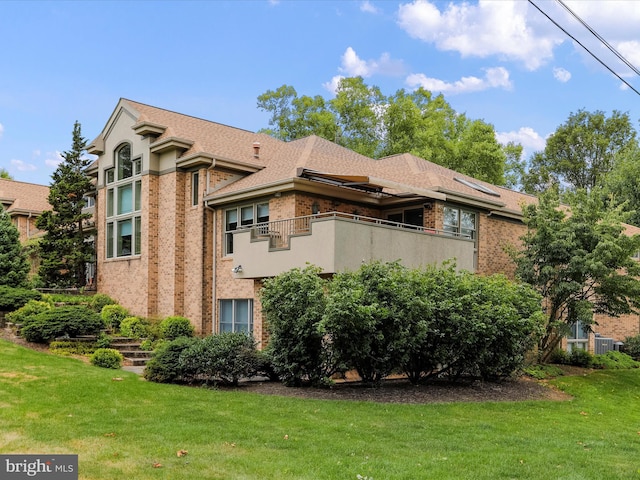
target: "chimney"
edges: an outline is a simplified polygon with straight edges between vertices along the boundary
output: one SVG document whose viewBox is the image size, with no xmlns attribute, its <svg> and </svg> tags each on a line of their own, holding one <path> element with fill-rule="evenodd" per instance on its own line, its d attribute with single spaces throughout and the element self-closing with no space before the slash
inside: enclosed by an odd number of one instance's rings
<svg viewBox="0 0 640 480">
<path fill-rule="evenodd" d="M 257 141 L 253 143 L 254 155 L 255 158 L 259 158 L 260 148 L 260 142 L 257 142 Z"/>
</svg>

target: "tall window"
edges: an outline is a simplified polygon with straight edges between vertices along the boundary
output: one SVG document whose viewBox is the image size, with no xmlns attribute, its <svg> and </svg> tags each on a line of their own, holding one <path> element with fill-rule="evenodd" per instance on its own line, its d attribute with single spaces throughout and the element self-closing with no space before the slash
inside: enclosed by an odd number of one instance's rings
<svg viewBox="0 0 640 480">
<path fill-rule="evenodd" d="M 261 204 L 246 205 L 225 210 L 225 231 L 224 235 L 225 255 L 229 255 L 233 253 L 233 232 L 240 227 L 244 227 L 259 223 L 264 223 L 269 221 L 269 207 L 268 203 L 259 203 Z"/>
<path fill-rule="evenodd" d="M 586 350 L 588 346 L 589 330 L 589 326 L 585 325 L 581 321 L 577 321 L 571 325 L 571 331 L 567 338 L 567 351 L 570 352 L 579 349 Z"/>
<path fill-rule="evenodd" d="M 107 187 L 106 204 L 106 258 L 123 257 L 141 254 L 141 240 L 140 236 L 141 226 L 141 159 L 131 159 L 131 145 L 125 144 L 115 151 L 116 167 L 105 172 Z"/>
<path fill-rule="evenodd" d="M 253 299 L 226 299 L 220 301 L 220 319 L 219 330 L 221 333 L 226 332 L 243 332 L 252 333 L 253 327 Z"/>
<path fill-rule="evenodd" d="M 199 172 L 193 172 L 192 175 L 192 205 L 195 206 L 199 205 Z"/>
</svg>

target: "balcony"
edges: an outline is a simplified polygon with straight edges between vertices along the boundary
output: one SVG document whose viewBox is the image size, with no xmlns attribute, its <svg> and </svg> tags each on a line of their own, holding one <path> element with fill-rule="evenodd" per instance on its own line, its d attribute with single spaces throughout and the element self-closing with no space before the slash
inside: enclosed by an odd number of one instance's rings
<svg viewBox="0 0 640 480">
<path fill-rule="evenodd" d="M 236 278 L 252 278 L 271 277 L 295 267 L 302 268 L 308 263 L 321 267 L 324 273 L 334 273 L 346 270 L 355 270 L 364 262 L 375 260 L 386 261 L 398 260 L 405 266 L 414 268 L 431 264 L 441 264 L 444 260 L 455 259 L 458 269 L 474 271 L 474 241 L 468 238 L 437 230 L 338 212 L 330 213 L 280 220 L 249 226 L 234 232 L 234 267 L 242 266 L 236 274 Z"/>
</svg>

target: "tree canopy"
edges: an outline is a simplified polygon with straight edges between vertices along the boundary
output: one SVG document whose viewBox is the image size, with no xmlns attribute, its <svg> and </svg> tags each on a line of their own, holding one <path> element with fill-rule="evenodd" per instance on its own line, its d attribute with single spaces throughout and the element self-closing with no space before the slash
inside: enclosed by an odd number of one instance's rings
<svg viewBox="0 0 640 480">
<path fill-rule="evenodd" d="M 629 213 L 628 223 L 640 227 L 640 147 L 635 146 L 622 152 L 616 156 L 616 160 L 612 169 L 605 177 L 603 183 L 603 188 L 605 196 L 611 199 L 614 204 L 621 205 L 623 209 Z"/>
<path fill-rule="evenodd" d="M 86 227 L 86 222 L 92 216 L 82 211 L 86 204 L 84 197 L 94 189 L 84 171 L 91 161 L 83 155 L 87 141 L 82 137 L 80 124 L 75 122 L 72 135 L 72 148 L 62 154 L 63 160 L 52 175 L 52 182 L 48 199 L 52 209 L 44 212 L 37 220 L 37 227 L 46 232 L 40 243 L 40 255 L 41 259 L 40 276 L 47 286 L 84 286 L 86 263 L 90 261 L 93 254 L 93 247 L 87 240 L 91 233 Z"/>
<path fill-rule="evenodd" d="M 524 207 L 524 221 L 529 231 L 522 237 L 523 249 L 512 254 L 517 266 L 517 277 L 534 287 L 545 298 L 546 331 L 539 344 L 542 360 L 546 360 L 564 336 L 568 334 L 571 326 L 579 322 L 586 326 L 593 324 L 593 313 L 600 313 L 616 317 L 624 314 L 637 313 L 640 303 L 640 264 L 632 258 L 640 249 L 640 235 L 630 236 L 625 234 L 623 222 L 627 217 L 620 206 L 606 204 L 600 191 L 579 190 L 565 194 L 568 205 L 561 207 L 557 191 L 551 190 L 539 196 L 539 203 Z"/>
<path fill-rule="evenodd" d="M 29 264 L 23 252 L 19 239 L 19 233 L 16 227 L 12 223 L 9 215 L 0 204 L 0 285 L 4 285 L 12 287 L 19 287 L 27 285 L 27 277 L 29 270 Z"/>
<path fill-rule="evenodd" d="M 631 123 L 628 114 L 615 111 L 608 118 L 603 111 L 588 112 L 582 109 L 572 115 L 548 138 L 544 151 L 535 153 L 531 159 L 528 173 L 523 178 L 523 189 L 530 193 L 542 192 L 555 185 L 561 190 L 591 189 L 601 184 L 605 176 L 614 168 L 616 155 L 636 146 L 636 132 Z"/>
<path fill-rule="evenodd" d="M 8 171 L 4 168 L 0 167 L 0 178 L 3 179 L 13 180 L 13 178 Z"/>
<path fill-rule="evenodd" d="M 269 90 L 258 97 L 258 108 L 271 114 L 268 127 L 262 131 L 277 138 L 288 141 L 314 134 L 375 159 L 396 154 L 409 153 L 454 170 L 497 185 L 504 185 L 510 177 L 511 170 L 519 165 L 522 150 L 515 145 L 503 146 L 497 142 L 494 127 L 482 120 L 470 120 L 465 114 L 456 112 L 441 95 L 434 96 L 430 91 L 420 88 L 410 93 L 402 89 L 386 97 L 377 86 L 368 86 L 361 77 L 343 78 L 337 88 L 335 98 L 327 101 L 322 96 L 299 96 L 293 86 L 284 85 L 275 90 Z"/>
</svg>

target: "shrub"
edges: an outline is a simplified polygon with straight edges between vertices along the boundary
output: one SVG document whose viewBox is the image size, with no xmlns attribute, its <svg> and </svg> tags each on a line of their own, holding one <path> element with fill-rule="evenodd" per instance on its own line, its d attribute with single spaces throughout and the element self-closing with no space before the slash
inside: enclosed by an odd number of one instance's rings
<svg viewBox="0 0 640 480">
<path fill-rule="evenodd" d="M 538 364 L 529 366 L 523 369 L 523 372 L 527 375 L 533 378 L 540 380 L 551 378 L 564 375 L 562 368 L 552 365 Z"/>
<path fill-rule="evenodd" d="M 115 331 L 119 330 L 121 321 L 125 318 L 129 316 L 129 312 L 123 307 L 119 305 L 115 304 L 108 304 L 103 307 L 100 314 L 103 320 L 105 325 L 112 330 Z"/>
<path fill-rule="evenodd" d="M 88 335 L 97 334 L 105 326 L 99 315 L 88 308 L 83 306 L 64 306 L 50 309 L 28 318 L 28 320 L 20 330 L 20 334 L 27 340 L 33 342 L 45 343 L 55 338 L 64 336 L 75 337 L 79 335 Z"/>
<path fill-rule="evenodd" d="M 90 298 L 89 303 L 89 307 L 98 313 L 101 313 L 104 306 L 118 303 L 106 294 L 97 293 Z"/>
<path fill-rule="evenodd" d="M 319 277 L 320 268 L 309 266 L 303 270 L 294 269 L 265 281 L 260 294 L 263 311 L 269 333 L 268 354 L 274 371 L 285 384 L 299 386 L 304 380 L 318 386 L 337 371 L 338 367 L 332 360 L 324 335 L 320 332 L 319 327 L 326 306 L 325 287 L 326 282 Z"/>
<path fill-rule="evenodd" d="M 110 336 L 103 332 L 100 332 L 97 337 L 95 342 L 97 348 L 108 348 L 111 346 L 112 340 Z"/>
<path fill-rule="evenodd" d="M 121 353 L 117 350 L 109 348 L 99 348 L 91 355 L 90 360 L 91 364 L 102 368 L 119 369 L 121 366 L 123 361 L 123 357 Z"/>
<path fill-rule="evenodd" d="M 95 352 L 98 347 L 95 342 L 78 341 L 68 340 L 63 340 L 59 341 L 54 341 L 49 344 L 49 348 L 51 352 L 60 355 L 89 355 Z"/>
<path fill-rule="evenodd" d="M 356 370 L 364 382 L 374 384 L 378 383 L 387 376 L 400 368 L 406 358 L 408 329 L 402 302 L 406 299 L 405 289 L 406 283 L 405 268 L 398 263 L 385 263 L 375 262 L 362 265 L 357 272 L 344 272 L 336 274 L 330 283 L 326 309 L 321 326 L 323 332 L 329 336 L 337 362 Z"/>
<path fill-rule="evenodd" d="M 83 295 L 77 294 L 51 293 L 47 294 L 43 294 L 43 298 L 49 302 L 53 304 L 76 305 L 89 305 L 89 297 Z"/>
<path fill-rule="evenodd" d="M 553 364 L 565 364 L 565 365 L 569 364 L 569 354 L 567 351 L 560 348 L 556 348 L 549 356 L 549 362 Z"/>
<path fill-rule="evenodd" d="M 179 363 L 180 353 L 201 340 L 194 338 L 180 337 L 174 340 L 164 343 L 156 349 L 152 357 L 146 365 L 143 375 L 146 380 L 161 383 L 177 383 L 183 380 L 183 373 Z"/>
<path fill-rule="evenodd" d="M 630 356 L 624 353 L 617 351 L 609 351 L 604 354 L 593 356 L 592 365 L 594 368 L 605 369 L 625 369 L 640 368 L 640 362 L 636 361 Z"/>
<path fill-rule="evenodd" d="M 640 360 L 640 335 L 625 338 L 624 343 L 621 350 L 636 360 Z"/>
<path fill-rule="evenodd" d="M 195 333 L 195 330 L 189 319 L 179 316 L 171 316 L 164 319 L 160 324 L 160 332 L 163 338 L 170 340 L 174 340 L 180 337 L 193 337 Z"/>
<path fill-rule="evenodd" d="M 38 300 L 31 300 L 25 304 L 25 305 L 14 311 L 6 315 L 7 320 L 16 324 L 21 325 L 27 323 L 31 317 L 48 310 L 52 309 L 53 305 L 47 302 Z"/>
<path fill-rule="evenodd" d="M 120 334 L 125 337 L 140 338 L 147 337 L 149 333 L 148 323 L 144 320 L 137 317 L 125 317 L 120 324 Z"/>
<path fill-rule="evenodd" d="M 43 296 L 35 290 L 23 288 L 15 288 L 4 285 L 0 285 L 0 311 L 11 312 L 17 310 L 31 300 L 40 300 Z"/>
<path fill-rule="evenodd" d="M 237 385 L 241 378 L 250 377 L 255 375 L 260 364 L 260 360 L 257 354 L 256 343 L 249 335 L 239 332 L 227 332 L 207 337 L 194 343 L 188 348 L 182 351 L 179 358 L 179 365 L 184 379 L 218 382 L 229 385 Z"/>
<path fill-rule="evenodd" d="M 569 355 L 569 364 L 575 366 L 587 368 L 592 366 L 593 359 L 593 355 L 589 351 L 582 349 L 573 349 Z"/>
</svg>

